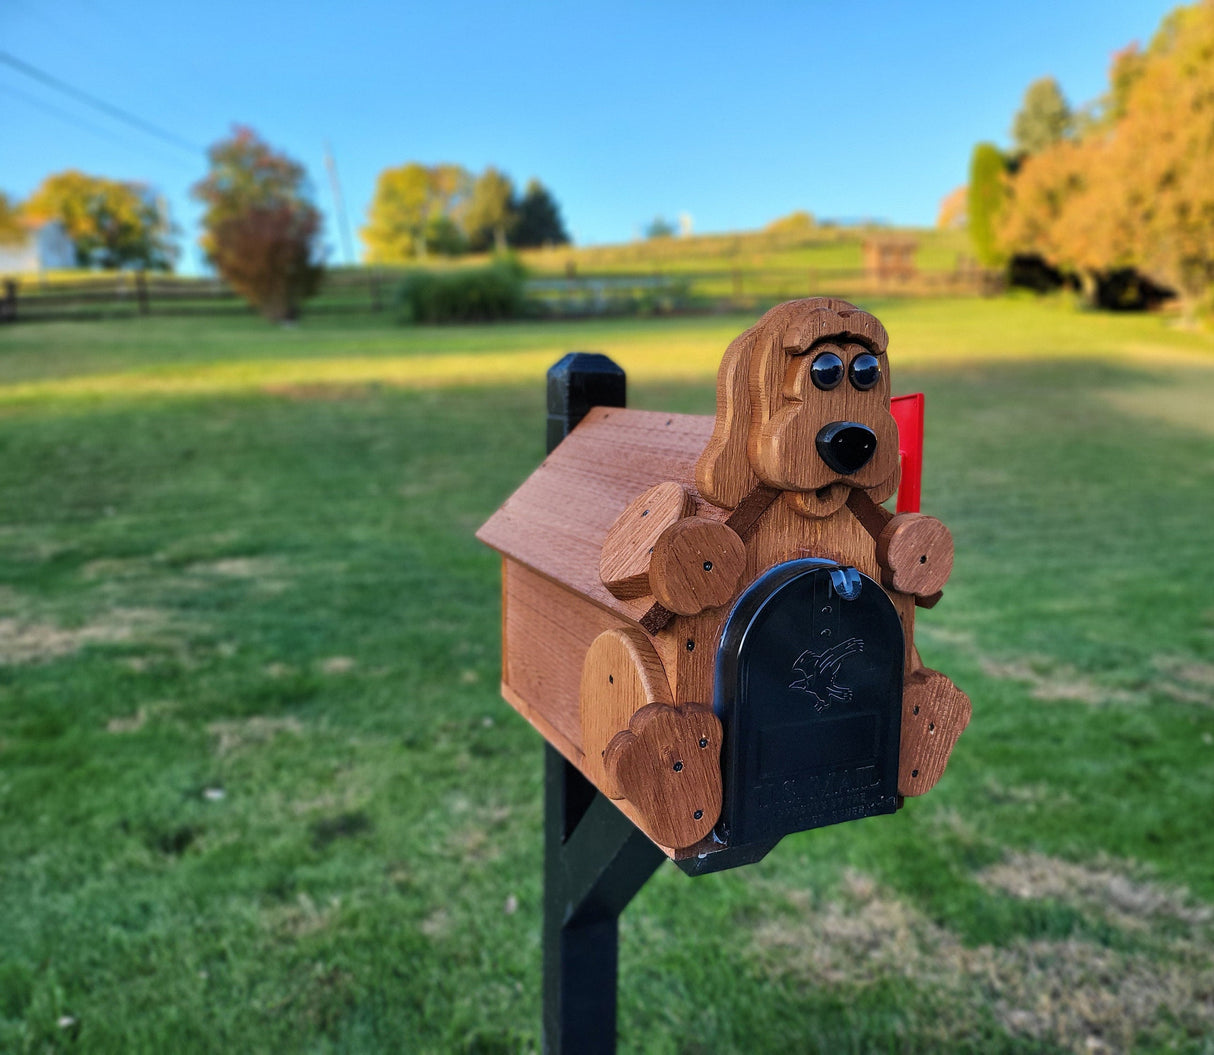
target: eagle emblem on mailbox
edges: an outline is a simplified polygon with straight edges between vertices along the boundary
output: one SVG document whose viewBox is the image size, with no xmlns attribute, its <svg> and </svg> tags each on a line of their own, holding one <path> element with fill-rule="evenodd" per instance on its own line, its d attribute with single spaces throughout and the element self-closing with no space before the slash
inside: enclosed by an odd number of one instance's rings
<svg viewBox="0 0 1214 1055">
<path fill-rule="evenodd" d="M 952 538 L 938 519 L 884 508 L 901 482 L 899 431 L 891 412 L 888 335 L 876 317 L 838 298 L 808 298 L 776 306 L 730 344 L 719 367 L 716 416 L 673 415 L 602 406 L 592 409 L 477 534 L 503 555 L 503 696 L 672 858 L 694 858 L 741 846 L 768 848 L 786 833 L 897 809 L 902 797 L 922 794 L 936 784 L 970 715 L 970 701 L 945 675 L 924 666 L 914 645 L 915 611 L 937 604 L 952 567 Z"/>
<path fill-rule="evenodd" d="M 822 711 L 833 703 L 845 703 L 853 697 L 852 689 L 838 682 L 842 662 L 852 655 L 864 652 L 864 641 L 858 637 L 853 637 L 830 647 L 818 650 L 807 649 L 799 655 L 792 668 L 794 679 L 788 687 L 802 691 L 811 697 L 815 710 Z"/>
</svg>

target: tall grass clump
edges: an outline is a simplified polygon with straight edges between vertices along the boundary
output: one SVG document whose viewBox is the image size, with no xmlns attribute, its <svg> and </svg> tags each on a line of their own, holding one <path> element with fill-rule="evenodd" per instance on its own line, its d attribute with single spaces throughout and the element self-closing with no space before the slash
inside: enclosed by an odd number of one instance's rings
<svg viewBox="0 0 1214 1055">
<path fill-rule="evenodd" d="M 514 318 L 521 314 L 524 306 L 526 270 L 514 258 L 499 258 L 487 266 L 439 272 L 431 271 L 417 271 L 409 275 L 400 285 L 397 296 L 398 320 L 405 324 L 489 321 Z"/>
</svg>

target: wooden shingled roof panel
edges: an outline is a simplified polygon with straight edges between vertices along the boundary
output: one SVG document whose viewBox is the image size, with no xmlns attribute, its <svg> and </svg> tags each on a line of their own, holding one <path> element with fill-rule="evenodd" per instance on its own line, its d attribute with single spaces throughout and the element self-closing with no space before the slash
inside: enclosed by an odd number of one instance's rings
<svg viewBox="0 0 1214 1055">
<path fill-rule="evenodd" d="M 713 416 L 686 415 L 596 407 L 506 501 L 476 534 L 482 542 L 550 579 L 568 587 L 633 623 L 638 623 L 653 606 L 653 599 L 618 600 L 603 587 L 598 574 L 601 545 L 610 527 L 631 500 L 651 486 L 671 479 L 695 491 L 694 466 L 712 431 Z"/>
</svg>

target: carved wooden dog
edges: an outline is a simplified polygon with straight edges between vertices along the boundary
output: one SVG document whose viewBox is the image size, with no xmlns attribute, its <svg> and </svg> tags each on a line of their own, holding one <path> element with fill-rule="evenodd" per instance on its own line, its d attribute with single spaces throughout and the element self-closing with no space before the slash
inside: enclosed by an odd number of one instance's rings
<svg viewBox="0 0 1214 1055">
<path fill-rule="evenodd" d="M 945 676 L 922 666 L 913 642 L 914 607 L 935 605 L 952 566 L 952 541 L 942 523 L 920 514 L 891 514 L 882 507 L 899 483 L 898 429 L 891 415 L 886 331 L 876 318 L 841 300 L 815 298 L 779 305 L 731 343 L 720 366 L 715 419 L 596 408 L 482 529 L 479 537 L 504 554 L 503 695 L 672 857 L 709 852 L 720 845 L 722 723 L 712 708 L 718 648 L 731 610 L 752 584 L 777 567 L 808 557 L 858 571 L 881 585 L 895 608 L 902 628 L 902 706 L 896 789 L 903 795 L 918 795 L 935 785 L 970 714 L 970 701 Z M 852 691 L 836 675 L 864 645 L 847 641 L 797 656 L 788 685 L 817 710 L 846 707 Z"/>
</svg>

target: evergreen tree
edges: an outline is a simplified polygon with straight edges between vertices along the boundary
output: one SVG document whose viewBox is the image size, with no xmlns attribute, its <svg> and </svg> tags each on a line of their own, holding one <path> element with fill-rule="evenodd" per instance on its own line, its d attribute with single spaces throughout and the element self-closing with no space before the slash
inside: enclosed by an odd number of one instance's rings
<svg viewBox="0 0 1214 1055">
<path fill-rule="evenodd" d="M 971 160 L 966 211 L 971 241 L 977 258 L 982 265 L 988 267 L 1001 266 L 1005 261 L 996 238 L 996 222 L 1006 195 L 1005 185 L 1007 160 L 1001 151 L 991 143 L 980 143 L 975 146 Z"/>
<path fill-rule="evenodd" d="M 559 207 L 550 193 L 538 179 L 532 178 L 528 183 L 517 211 L 517 219 L 511 240 L 514 247 L 525 248 L 568 244 L 570 240 L 560 215 Z"/>
</svg>

